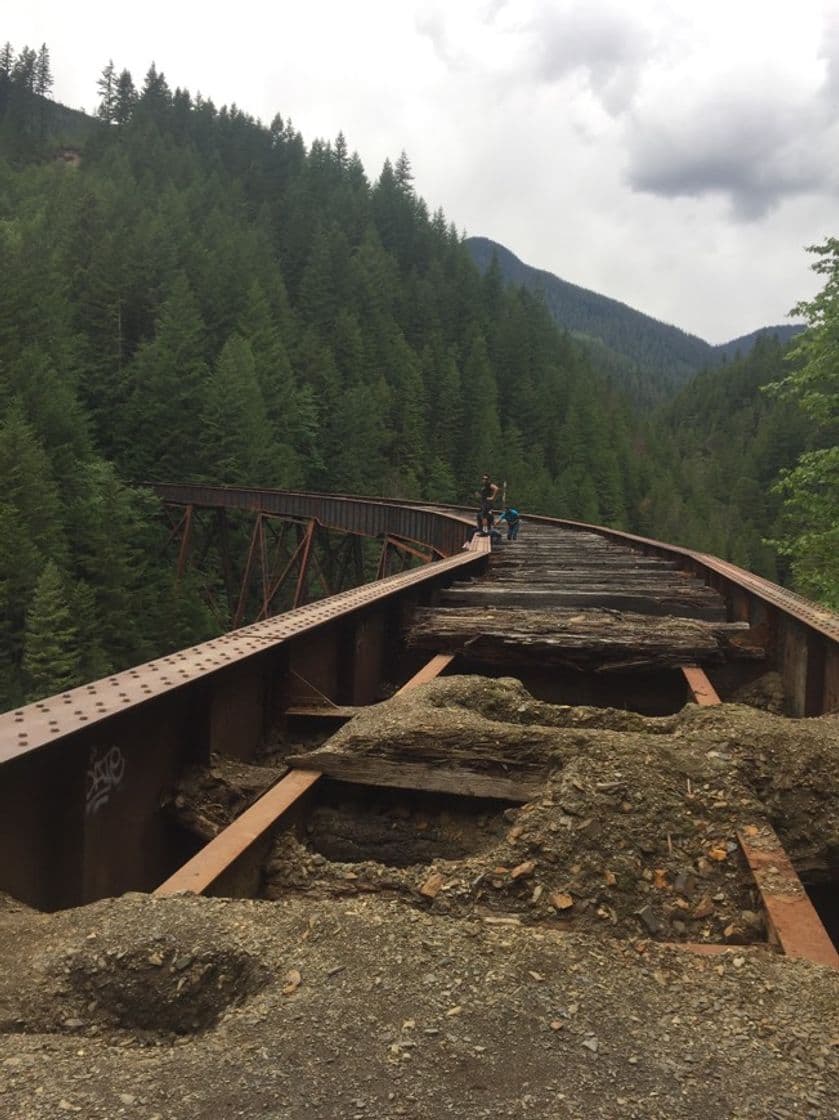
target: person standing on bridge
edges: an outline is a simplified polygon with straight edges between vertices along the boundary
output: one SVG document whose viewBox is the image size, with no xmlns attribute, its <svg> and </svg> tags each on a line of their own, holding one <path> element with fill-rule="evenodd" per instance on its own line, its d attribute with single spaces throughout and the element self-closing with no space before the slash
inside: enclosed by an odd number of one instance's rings
<svg viewBox="0 0 839 1120">
<path fill-rule="evenodd" d="M 482 474 L 480 489 L 475 492 L 481 503 L 477 517 L 478 532 L 484 535 L 488 535 L 492 527 L 493 521 L 492 504 L 500 488 L 491 479 L 489 474 Z"/>
</svg>

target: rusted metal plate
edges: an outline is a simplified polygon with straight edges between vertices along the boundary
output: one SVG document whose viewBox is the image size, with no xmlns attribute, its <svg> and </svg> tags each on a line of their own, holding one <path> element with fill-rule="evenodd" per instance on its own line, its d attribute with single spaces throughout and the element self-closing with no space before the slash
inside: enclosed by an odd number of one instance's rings
<svg viewBox="0 0 839 1120">
<path fill-rule="evenodd" d="M 755 879 L 760 892 L 772 935 L 787 956 L 800 958 L 839 969 L 839 955 L 820 919 L 774 830 L 768 826 L 751 826 L 738 834 L 738 839 Z"/>
<path fill-rule="evenodd" d="M 393 501 L 324 494 L 231 487 L 218 487 L 193 484 L 155 484 L 147 484 L 161 499 L 168 502 L 199 507 L 260 511 L 278 517 L 287 516 L 307 519 L 315 518 L 322 526 L 371 537 L 389 536 L 433 548 L 440 556 L 451 556 L 458 552 L 474 524 L 474 514 L 465 517 L 458 511 Z"/>
<path fill-rule="evenodd" d="M 693 702 L 701 706 L 712 706 L 720 703 L 720 699 L 704 670 L 698 666 L 692 665 L 680 667 L 687 683 Z"/>
<path fill-rule="evenodd" d="M 6 762 L 177 689 L 193 684 L 235 664 L 366 606 L 374 604 L 413 586 L 434 580 L 444 573 L 478 562 L 481 556 L 464 549 L 457 555 L 356 588 L 226 634 L 210 641 L 172 654 L 69 691 L 0 715 L 0 763 Z"/>
<path fill-rule="evenodd" d="M 223 872 L 271 827 L 278 823 L 281 818 L 322 776 L 316 771 L 295 770 L 289 773 L 174 874 L 154 891 L 155 897 L 164 897 L 184 892 L 204 893 Z"/>
</svg>

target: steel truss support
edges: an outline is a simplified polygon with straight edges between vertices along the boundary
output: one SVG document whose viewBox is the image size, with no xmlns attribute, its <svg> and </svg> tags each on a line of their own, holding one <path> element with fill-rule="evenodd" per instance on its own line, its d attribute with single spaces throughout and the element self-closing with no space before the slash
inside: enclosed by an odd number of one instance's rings
<svg viewBox="0 0 839 1120">
<path fill-rule="evenodd" d="M 205 595 L 214 614 L 221 615 L 217 592 L 223 588 L 231 628 L 235 629 L 251 621 L 259 621 L 286 610 L 366 583 L 363 538 L 358 533 L 329 531 L 316 518 L 282 517 L 259 510 L 253 515 L 243 567 L 235 563 L 231 519 L 226 509 L 206 510 L 191 504 L 184 506 L 166 505 L 165 512 L 169 526 L 167 547 L 177 542 L 177 580 L 181 581 L 190 567 L 203 570 L 208 557 L 222 568 L 215 592 L 208 584 Z M 426 565 L 436 557 L 434 551 L 389 534 L 383 537 L 375 578 L 382 578 L 408 568 L 418 561 Z"/>
<path fill-rule="evenodd" d="M 410 564 L 412 558 L 418 559 L 423 563 L 430 563 L 434 558 L 434 553 L 423 551 L 391 535 L 383 537 L 383 543 L 377 570 L 376 579 L 385 578 L 390 572 L 395 553 L 400 554 L 402 562 L 399 570 L 405 570 Z"/>
</svg>

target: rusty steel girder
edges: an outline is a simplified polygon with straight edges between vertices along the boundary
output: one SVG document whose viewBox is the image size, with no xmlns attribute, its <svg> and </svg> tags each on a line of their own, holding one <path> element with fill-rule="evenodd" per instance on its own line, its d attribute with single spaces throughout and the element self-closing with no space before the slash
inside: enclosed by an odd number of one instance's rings
<svg viewBox="0 0 839 1120">
<path fill-rule="evenodd" d="M 474 529 L 474 515 L 467 516 L 454 508 L 445 511 L 436 505 L 298 492 L 184 484 L 146 483 L 166 504 L 233 510 L 248 510 L 274 516 L 314 520 L 324 527 L 373 538 L 387 537 L 428 548 L 438 557 L 452 556 L 460 550 L 466 538 L 465 528 Z"/>
</svg>

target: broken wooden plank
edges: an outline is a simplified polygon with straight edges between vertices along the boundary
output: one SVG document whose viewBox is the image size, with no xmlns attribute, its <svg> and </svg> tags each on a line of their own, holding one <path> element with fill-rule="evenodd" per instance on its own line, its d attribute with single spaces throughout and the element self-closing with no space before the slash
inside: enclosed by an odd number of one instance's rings
<svg viewBox="0 0 839 1120">
<path fill-rule="evenodd" d="M 467 768 L 452 768 L 438 763 L 431 765 L 401 761 L 386 761 L 381 757 L 322 751 L 298 758 L 289 759 L 292 765 L 301 765 L 307 760 L 316 758 L 322 774 L 327 777 L 362 785 L 406 789 L 525 803 L 533 799 L 543 787 L 545 778 L 511 778 L 490 774 L 483 774 Z"/>
<path fill-rule="evenodd" d="M 325 743 L 304 754 L 293 755 L 286 760 L 289 765 L 319 771 L 332 778 L 356 783 L 526 801 L 543 786 L 551 766 L 556 765 L 557 734 L 551 727 L 530 726 L 524 735 L 520 726 L 488 718 L 462 707 L 440 708 L 421 699 L 413 689 L 362 712 Z"/>
<path fill-rule="evenodd" d="M 451 588 L 441 593 L 441 602 L 451 606 L 496 606 L 500 608 L 521 607 L 532 610 L 544 610 L 550 607 L 600 609 L 615 610 L 660 617 L 670 616 L 718 621 L 725 621 L 726 607 L 718 593 L 699 585 L 695 591 L 689 588 L 660 592 L 656 589 L 637 592 L 628 587 L 617 590 L 606 586 L 591 590 L 563 587 L 544 588 L 529 586 L 516 586 L 487 583 L 474 586 L 465 585 Z"/>
<path fill-rule="evenodd" d="M 555 610 L 539 612 L 510 608 L 478 609 L 424 608 L 417 610 L 407 636 L 409 647 L 462 654 L 474 661 L 518 667 L 551 666 L 604 670 L 640 666 L 669 666 L 721 662 L 728 658 L 760 659 L 766 655 L 763 648 L 750 642 L 748 624 L 713 622 L 668 617 L 664 618 L 606 610 Z"/>
</svg>

